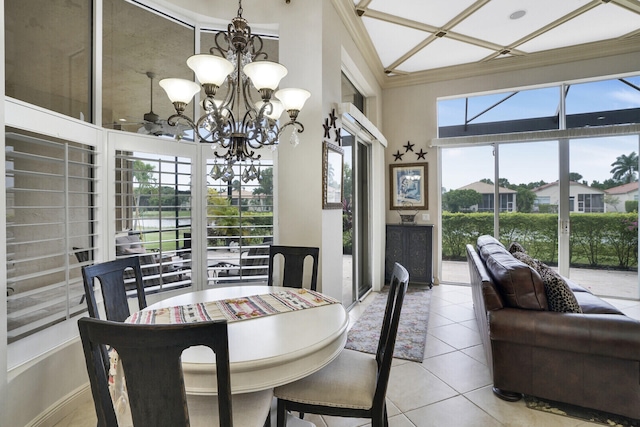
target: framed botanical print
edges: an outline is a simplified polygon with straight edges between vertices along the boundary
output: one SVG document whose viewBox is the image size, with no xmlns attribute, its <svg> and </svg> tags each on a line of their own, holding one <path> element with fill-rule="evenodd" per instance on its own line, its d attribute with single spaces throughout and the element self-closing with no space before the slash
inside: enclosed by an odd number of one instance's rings
<svg viewBox="0 0 640 427">
<path fill-rule="evenodd" d="M 390 164 L 390 209 L 401 209 L 409 206 L 416 209 L 428 209 L 428 163 L 415 163 L 411 164 Z"/>
<path fill-rule="evenodd" d="M 323 182 L 322 195 L 323 199 L 322 203 L 323 209 L 342 209 L 343 189 L 343 150 L 339 147 L 325 141 L 323 144 Z"/>
</svg>

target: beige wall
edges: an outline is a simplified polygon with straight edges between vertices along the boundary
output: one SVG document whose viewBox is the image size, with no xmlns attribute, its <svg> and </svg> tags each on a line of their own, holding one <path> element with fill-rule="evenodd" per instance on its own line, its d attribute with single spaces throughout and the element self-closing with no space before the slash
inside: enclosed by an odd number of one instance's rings
<svg viewBox="0 0 640 427">
<path fill-rule="evenodd" d="M 440 180 L 438 171 L 439 167 L 438 153 L 436 148 L 429 148 L 430 140 L 437 137 L 437 117 L 436 102 L 439 97 L 447 97 L 549 84 L 623 74 L 640 72 L 640 53 L 635 53 L 567 63 L 558 65 L 531 68 L 523 70 L 452 80 L 445 80 L 406 87 L 392 88 L 383 91 L 383 131 L 389 142 L 389 147 L 386 153 L 386 164 L 396 163 L 392 154 L 399 150 L 404 153 L 403 145 L 408 141 L 416 144 L 414 150 L 425 146 L 428 150 L 427 161 L 429 165 L 429 210 L 421 211 L 430 215 L 430 221 L 422 221 L 419 214 L 417 218 L 418 222 L 434 224 L 434 275 L 439 279 L 441 270 L 436 258 L 440 250 L 439 246 L 441 229 L 439 218 Z M 386 217 L 388 222 L 397 223 L 399 218 L 396 212 L 389 210 L 389 202 L 387 201 Z"/>
</svg>

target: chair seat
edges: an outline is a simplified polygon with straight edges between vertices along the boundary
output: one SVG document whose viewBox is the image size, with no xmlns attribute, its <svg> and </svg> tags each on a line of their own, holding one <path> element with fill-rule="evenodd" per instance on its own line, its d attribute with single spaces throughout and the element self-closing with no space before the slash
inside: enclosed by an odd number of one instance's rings
<svg viewBox="0 0 640 427">
<path fill-rule="evenodd" d="M 376 389 L 377 371 L 377 365 L 375 355 L 368 354 L 356 351 L 344 349 L 335 360 L 319 371 L 296 382 L 278 387 L 274 390 L 274 394 L 278 399 L 307 404 L 354 409 L 370 409 L 373 404 L 373 400 Z"/>
<path fill-rule="evenodd" d="M 271 407 L 273 395 L 273 389 L 263 391 L 243 394 L 237 394 L 232 396 L 232 410 L 234 426 L 249 427 L 264 427 L 265 417 L 269 412 Z M 192 427 L 220 427 L 218 415 L 218 401 L 216 396 L 189 395 L 187 398 L 187 404 Z"/>
</svg>

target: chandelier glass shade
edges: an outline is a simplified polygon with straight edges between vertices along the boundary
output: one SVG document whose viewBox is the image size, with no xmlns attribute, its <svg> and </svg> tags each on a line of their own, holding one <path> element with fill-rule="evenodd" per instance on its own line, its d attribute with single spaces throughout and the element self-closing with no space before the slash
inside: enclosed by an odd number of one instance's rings
<svg viewBox="0 0 640 427">
<path fill-rule="evenodd" d="M 195 140 L 212 144 L 216 159 L 223 159 L 222 167 L 215 162 L 211 175 L 215 179 L 222 179 L 230 183 L 234 176 L 232 165 L 236 162 L 251 161 L 245 168 L 244 179 L 260 179 L 259 171 L 253 163 L 262 157 L 255 150 L 265 147 L 275 148 L 284 129 L 292 126 L 291 144 L 298 145 L 298 133 L 304 132 L 304 127 L 296 118 L 311 93 L 303 89 L 291 88 L 277 90 L 280 82 L 287 74 L 287 69 L 281 64 L 267 60 L 267 54 L 262 51 L 263 43 L 261 37 L 252 33 L 247 21 L 242 16 L 242 6 L 240 1 L 237 15 L 228 26 L 227 30 L 215 33 L 215 46 L 210 48 L 209 54 L 197 54 L 188 58 L 187 64 L 193 71 L 200 84 L 185 79 L 169 78 L 159 81 L 177 112 L 168 118 L 169 125 L 187 124 L 193 131 Z M 185 114 L 186 107 L 202 87 L 205 96 L 201 103 L 205 113 L 195 121 Z M 279 120 L 285 110 L 289 120 L 281 126 Z M 226 93 L 219 97 L 218 91 L 226 82 Z"/>
</svg>

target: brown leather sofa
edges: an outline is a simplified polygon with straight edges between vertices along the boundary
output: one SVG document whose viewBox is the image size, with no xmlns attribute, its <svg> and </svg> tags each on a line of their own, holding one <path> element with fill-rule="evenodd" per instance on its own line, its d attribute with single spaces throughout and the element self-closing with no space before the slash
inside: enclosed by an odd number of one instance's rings
<svg viewBox="0 0 640 427">
<path fill-rule="evenodd" d="M 516 401 L 523 394 L 600 410 L 633 418 L 640 419 L 640 322 L 630 318 L 605 301 L 593 295 L 589 291 L 565 278 L 583 313 L 549 312 L 543 282 L 536 271 L 512 256 L 502 244 L 491 236 L 480 236 L 476 248 L 467 244 L 467 258 L 469 266 L 475 314 L 494 384 L 494 393 L 502 399 Z"/>
</svg>

